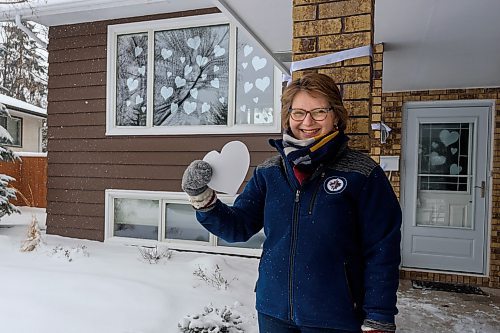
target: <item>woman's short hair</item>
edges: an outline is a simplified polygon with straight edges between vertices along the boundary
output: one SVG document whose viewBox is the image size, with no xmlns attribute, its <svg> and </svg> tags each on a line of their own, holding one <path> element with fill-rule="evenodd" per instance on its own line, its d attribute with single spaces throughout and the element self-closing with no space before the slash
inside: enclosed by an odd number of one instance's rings
<svg viewBox="0 0 500 333">
<path fill-rule="evenodd" d="M 340 131 L 345 131 L 348 117 L 347 111 L 344 107 L 340 91 L 334 80 L 328 75 L 316 73 L 308 73 L 301 77 L 292 81 L 284 90 L 281 99 L 281 107 L 282 125 L 284 129 L 289 129 L 290 109 L 295 95 L 300 91 L 304 91 L 309 93 L 312 95 L 319 95 L 325 97 L 333 111 L 337 119 L 337 126 Z"/>
</svg>

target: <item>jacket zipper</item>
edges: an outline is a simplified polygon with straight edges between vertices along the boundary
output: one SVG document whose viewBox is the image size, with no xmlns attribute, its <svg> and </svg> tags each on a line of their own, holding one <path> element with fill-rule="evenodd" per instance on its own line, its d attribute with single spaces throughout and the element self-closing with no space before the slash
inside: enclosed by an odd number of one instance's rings
<svg viewBox="0 0 500 333">
<path fill-rule="evenodd" d="M 325 172 L 322 172 L 321 176 L 319 178 L 318 183 L 314 192 L 313 193 L 309 207 L 308 213 L 311 215 L 315 202 L 316 197 L 320 187 L 323 179 L 325 175 Z"/>
<path fill-rule="evenodd" d="M 345 278 L 349 296 L 354 309 L 358 308 L 357 307 L 357 305 L 355 301 L 354 300 L 350 283 L 348 272 L 348 266 L 347 262 L 344 262 L 344 270 Z"/>
<path fill-rule="evenodd" d="M 292 229 L 291 242 L 289 264 L 289 297 L 290 315 L 290 319 L 292 322 L 294 317 L 293 296 L 293 280 L 294 264 L 294 260 L 296 249 L 296 243 L 298 224 L 298 218 L 300 195 L 300 190 L 297 189 L 295 196 L 294 211 L 294 215 L 292 223 Z"/>
</svg>

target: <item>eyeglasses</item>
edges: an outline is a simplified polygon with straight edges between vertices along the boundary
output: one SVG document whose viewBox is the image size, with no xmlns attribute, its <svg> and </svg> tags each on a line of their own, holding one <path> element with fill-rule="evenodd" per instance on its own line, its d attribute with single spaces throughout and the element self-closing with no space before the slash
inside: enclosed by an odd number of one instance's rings
<svg viewBox="0 0 500 333">
<path fill-rule="evenodd" d="M 302 121 L 306 118 L 307 114 L 310 114 L 313 120 L 317 121 L 321 121 L 327 118 L 328 112 L 332 111 L 332 108 L 318 108 L 308 111 L 298 108 L 290 108 L 289 111 L 291 118 L 296 121 Z"/>
</svg>

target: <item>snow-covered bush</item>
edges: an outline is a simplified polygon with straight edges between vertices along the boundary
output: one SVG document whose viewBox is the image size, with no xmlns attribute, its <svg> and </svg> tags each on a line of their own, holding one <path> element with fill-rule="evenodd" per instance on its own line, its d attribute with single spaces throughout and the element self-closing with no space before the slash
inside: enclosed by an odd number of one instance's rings
<svg viewBox="0 0 500 333">
<path fill-rule="evenodd" d="M 148 262 L 151 264 L 156 264 L 160 262 L 160 260 L 164 258 L 168 260 L 172 257 L 172 251 L 168 250 L 168 248 L 158 250 L 158 246 L 154 246 L 156 247 L 138 247 L 138 249 L 143 260 Z"/>
<path fill-rule="evenodd" d="M 76 247 L 67 248 L 60 245 L 54 247 L 51 252 L 50 255 L 54 257 L 61 258 L 65 259 L 71 262 L 76 258 L 81 257 L 89 257 L 89 253 L 85 245 L 79 245 Z"/>
<path fill-rule="evenodd" d="M 209 273 L 198 265 L 198 269 L 193 272 L 193 275 L 197 277 L 201 280 L 207 283 L 207 284 L 220 290 L 221 289 L 227 290 L 230 284 L 230 283 L 222 274 L 221 269 L 219 265 L 215 265 L 213 272 Z"/>
<path fill-rule="evenodd" d="M 188 315 L 181 319 L 178 324 L 180 330 L 185 333 L 241 333 L 245 331 L 239 326 L 242 322 L 240 315 L 236 314 L 233 314 L 229 307 L 225 306 L 221 309 L 217 308 L 212 305 L 209 305 L 204 308 L 204 312 L 200 314 Z"/>
</svg>

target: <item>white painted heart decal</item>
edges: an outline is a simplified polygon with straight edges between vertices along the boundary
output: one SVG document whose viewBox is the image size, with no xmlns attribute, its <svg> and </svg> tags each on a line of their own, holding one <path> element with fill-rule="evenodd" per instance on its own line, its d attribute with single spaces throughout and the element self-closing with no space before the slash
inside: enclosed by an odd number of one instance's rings
<svg viewBox="0 0 500 333">
<path fill-rule="evenodd" d="M 195 99 L 197 99 L 198 93 L 198 89 L 196 88 L 192 88 L 190 91 L 190 95 Z"/>
<path fill-rule="evenodd" d="M 136 98 L 135 103 L 136 105 L 141 104 L 144 100 L 141 96 L 137 95 Z"/>
<path fill-rule="evenodd" d="M 167 71 L 167 78 L 171 77 L 172 73 L 173 72 Z"/>
<path fill-rule="evenodd" d="M 129 89 L 129 91 L 133 91 L 133 90 L 137 89 L 138 85 L 139 85 L 139 81 L 137 79 L 129 78 L 127 80 L 127 85 Z"/>
<path fill-rule="evenodd" d="M 201 76 L 201 80 L 204 80 L 202 81 L 206 80 L 207 76 L 207 74 L 202 74 Z"/>
<path fill-rule="evenodd" d="M 433 141 L 431 144 L 431 145 L 433 149 L 437 149 L 439 145 L 438 143 Z"/>
<path fill-rule="evenodd" d="M 248 64 L 249 63 L 245 62 L 243 64 L 242 62 L 242 66 L 245 70 L 247 68 Z"/>
<path fill-rule="evenodd" d="M 187 41 L 187 45 L 191 48 L 195 50 L 200 46 L 201 40 L 199 36 L 194 36 L 196 37 L 190 38 Z"/>
<path fill-rule="evenodd" d="M 252 59 L 252 66 L 254 67 L 255 71 L 257 71 L 265 67 L 267 63 L 267 60 L 264 58 L 259 58 L 258 56 L 254 56 Z"/>
<path fill-rule="evenodd" d="M 450 149 L 452 154 L 455 155 L 458 151 L 458 149 L 456 148 L 452 148 Z"/>
<path fill-rule="evenodd" d="M 177 88 L 184 86 L 186 84 L 186 80 L 178 76 L 175 79 L 175 83 Z"/>
<path fill-rule="evenodd" d="M 201 112 L 204 113 L 209 111 L 211 107 L 208 103 L 204 102 L 202 105 Z"/>
<path fill-rule="evenodd" d="M 256 97 L 252 99 L 254 100 L 253 101 L 256 103 L 258 103 L 259 99 L 260 98 Z"/>
<path fill-rule="evenodd" d="M 458 164 L 454 164 L 450 165 L 450 175 L 457 175 L 462 171 L 462 167 L 457 165 Z"/>
<path fill-rule="evenodd" d="M 225 98 L 224 97 L 220 97 L 219 100 L 219 102 L 223 104 L 225 102 Z"/>
<path fill-rule="evenodd" d="M 225 48 L 223 48 L 218 45 L 217 44 L 214 48 L 214 55 L 217 57 L 221 56 L 225 54 Z"/>
<path fill-rule="evenodd" d="M 203 160 L 211 165 L 213 171 L 211 180 L 208 184 L 208 186 L 216 191 L 229 194 L 230 195 L 235 195 L 244 180 L 249 168 L 250 160 L 250 156 L 247 148 L 245 144 L 239 141 L 231 141 L 223 147 L 220 154 L 215 150 L 206 154 Z"/>
<path fill-rule="evenodd" d="M 451 132 L 447 130 L 442 130 L 439 135 L 439 137 L 441 141 L 446 147 L 458 141 L 459 137 L 459 133 L 455 131 Z"/>
<path fill-rule="evenodd" d="M 244 50 L 244 55 L 245 57 L 249 55 L 251 52 L 252 54 L 253 48 L 253 47 L 249 45 L 245 45 Z"/>
<path fill-rule="evenodd" d="M 173 89 L 174 88 L 170 87 L 163 86 L 160 91 L 161 94 L 164 99 L 165 100 L 169 99 L 172 95 L 173 93 Z"/>
<path fill-rule="evenodd" d="M 130 106 L 131 105 L 131 101 L 129 100 L 127 100 L 126 103 L 127 106 Z"/>
<path fill-rule="evenodd" d="M 201 55 L 197 55 L 196 60 L 196 62 L 200 67 L 206 65 L 208 62 L 208 58 L 206 57 L 202 57 Z"/>
<path fill-rule="evenodd" d="M 246 111 L 246 105 L 241 105 L 240 108 L 241 111 L 244 112 Z"/>
<path fill-rule="evenodd" d="M 143 48 L 138 46 L 137 46 L 134 51 L 136 57 L 138 57 L 141 53 L 142 55 L 143 49 Z"/>
<path fill-rule="evenodd" d="M 213 86 L 215 88 L 219 88 L 219 80 L 218 78 L 214 78 L 214 79 L 210 81 L 211 86 Z"/>
<path fill-rule="evenodd" d="M 189 114 L 193 113 L 196 109 L 197 104 L 198 103 L 194 102 L 185 101 L 183 104 L 183 108 L 186 113 Z"/>
<path fill-rule="evenodd" d="M 253 84 L 249 82 L 245 82 L 244 87 L 244 92 L 247 93 L 253 88 Z"/>
<path fill-rule="evenodd" d="M 430 155 L 430 164 L 434 166 L 441 165 L 443 165 L 446 161 L 446 157 L 444 156 L 439 155 L 437 152 L 432 152 Z"/>
<path fill-rule="evenodd" d="M 138 68 L 138 72 L 139 74 L 144 76 L 145 74 L 145 66 L 140 67 Z"/>
<path fill-rule="evenodd" d="M 176 113 L 178 109 L 178 104 L 176 103 L 171 103 L 171 113 Z"/>
<path fill-rule="evenodd" d="M 162 48 L 161 53 L 161 55 L 164 59 L 165 60 L 172 56 L 173 53 L 172 50 L 168 50 L 164 48 Z"/>
<path fill-rule="evenodd" d="M 182 64 L 183 63 L 184 63 L 186 59 L 185 57 L 181 57 L 179 58 Z"/>
<path fill-rule="evenodd" d="M 189 65 L 186 65 L 184 68 L 184 75 L 185 77 L 191 73 L 193 69 L 193 67 Z"/>
<path fill-rule="evenodd" d="M 260 78 L 256 79 L 255 84 L 256 87 L 260 90 L 264 92 L 266 90 L 270 83 L 270 78 L 266 76 L 261 79 Z"/>
<path fill-rule="evenodd" d="M 216 72 L 220 69 L 219 66 L 215 65 L 214 64 L 213 71 Z"/>
</svg>

